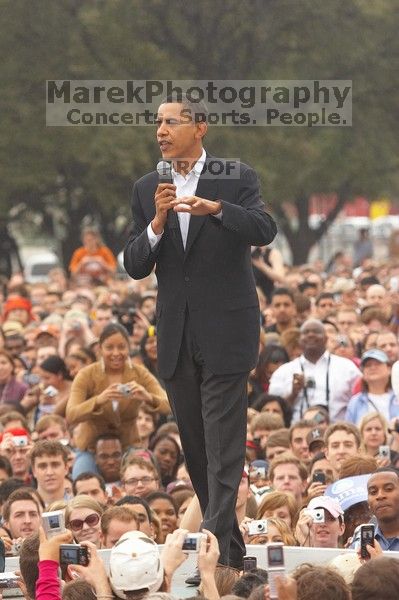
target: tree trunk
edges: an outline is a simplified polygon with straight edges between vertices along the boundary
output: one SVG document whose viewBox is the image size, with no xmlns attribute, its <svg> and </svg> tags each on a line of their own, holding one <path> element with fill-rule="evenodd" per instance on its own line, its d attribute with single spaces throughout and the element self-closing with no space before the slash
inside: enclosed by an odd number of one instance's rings
<svg viewBox="0 0 399 600">
<path fill-rule="evenodd" d="M 349 198 L 349 185 L 345 182 L 341 187 L 337 193 L 337 200 L 335 206 L 326 216 L 324 220 L 318 227 L 314 229 L 309 227 L 309 206 L 310 196 L 299 195 L 293 202 L 296 210 L 298 223 L 297 227 L 294 226 L 293 220 L 289 218 L 283 206 L 279 205 L 275 207 L 275 212 L 280 227 L 285 235 L 291 251 L 292 259 L 292 264 L 296 266 L 306 263 L 310 252 L 313 246 L 323 237 L 342 209 Z"/>
</svg>

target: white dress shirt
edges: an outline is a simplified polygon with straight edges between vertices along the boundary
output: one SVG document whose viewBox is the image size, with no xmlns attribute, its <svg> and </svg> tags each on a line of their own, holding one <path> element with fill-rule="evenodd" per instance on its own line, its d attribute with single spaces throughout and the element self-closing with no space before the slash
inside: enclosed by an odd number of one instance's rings
<svg viewBox="0 0 399 600">
<path fill-rule="evenodd" d="M 292 424 L 300 419 L 308 406 L 321 405 L 328 407 L 331 421 L 344 420 L 347 405 L 352 395 L 352 388 L 355 381 L 362 374 L 354 363 L 349 359 L 332 354 L 326 351 L 315 364 L 309 361 L 302 355 L 291 361 L 280 366 L 271 376 L 268 393 L 286 398 L 292 393 L 293 374 L 304 374 L 305 379 L 313 379 L 314 386 L 306 389 L 307 400 L 303 389 L 298 395 L 294 404 Z"/>
<path fill-rule="evenodd" d="M 172 167 L 172 177 L 173 183 L 176 187 L 176 198 L 195 195 L 197 189 L 199 178 L 203 169 L 204 164 L 206 160 L 206 153 L 204 148 L 201 155 L 190 172 L 185 176 L 177 172 Z M 191 216 L 190 213 L 182 212 L 177 212 L 184 249 L 186 247 L 189 225 Z M 154 248 L 161 238 L 163 233 L 157 235 L 153 232 L 151 222 L 147 228 L 148 238 L 152 249 Z M 214 216 L 221 218 L 221 212 Z"/>
</svg>

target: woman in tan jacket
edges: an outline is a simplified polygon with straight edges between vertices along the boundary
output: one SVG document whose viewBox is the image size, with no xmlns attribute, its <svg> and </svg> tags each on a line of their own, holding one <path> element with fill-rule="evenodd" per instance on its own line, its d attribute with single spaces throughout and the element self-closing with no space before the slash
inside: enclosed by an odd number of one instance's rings
<svg viewBox="0 0 399 600">
<path fill-rule="evenodd" d="M 77 447 L 80 451 L 75 462 L 73 473 L 74 478 L 81 472 L 95 469 L 93 453 L 95 442 L 99 435 L 105 433 L 118 433 L 123 449 L 140 444 L 136 423 L 138 408 L 144 402 L 153 410 L 166 414 L 170 412 L 166 394 L 153 375 L 144 366 L 130 363 L 128 334 L 124 327 L 116 323 L 110 323 L 102 332 L 99 342 L 101 357 L 99 361 L 81 369 L 74 379 L 66 409 L 66 418 L 69 425 L 75 427 L 74 438 Z"/>
</svg>

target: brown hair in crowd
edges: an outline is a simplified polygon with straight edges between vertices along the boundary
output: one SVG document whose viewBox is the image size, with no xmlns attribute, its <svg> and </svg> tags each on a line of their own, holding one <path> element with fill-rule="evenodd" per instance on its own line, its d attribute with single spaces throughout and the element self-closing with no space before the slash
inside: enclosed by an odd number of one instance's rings
<svg viewBox="0 0 399 600">
<path fill-rule="evenodd" d="M 32 501 L 35 505 L 37 509 L 39 514 L 41 514 L 41 508 L 37 498 L 34 494 L 32 489 L 27 487 L 23 487 L 17 489 L 12 492 L 3 506 L 2 512 L 4 521 L 8 523 L 10 516 L 11 512 L 12 504 L 17 501 Z"/>
<path fill-rule="evenodd" d="M 266 446 L 267 448 L 284 447 L 288 450 L 290 445 L 289 430 L 284 428 L 271 432 L 268 438 Z"/>
<path fill-rule="evenodd" d="M 62 591 L 62 600 L 96 600 L 97 596 L 93 591 L 92 588 L 88 582 L 83 580 L 77 580 L 75 581 L 71 581 L 65 584 Z"/>
<path fill-rule="evenodd" d="M 356 455 L 347 457 L 340 465 L 339 474 L 340 479 L 348 477 L 373 473 L 378 467 L 377 461 L 374 457 L 361 454 L 356 454 Z"/>
<path fill-rule="evenodd" d="M 272 483 L 274 476 L 274 472 L 277 466 L 288 464 L 293 464 L 297 466 L 301 480 L 306 481 L 308 476 L 308 472 L 307 468 L 304 463 L 299 460 L 296 456 L 289 452 L 286 452 L 279 455 L 273 459 L 269 467 L 268 478 Z"/>
<path fill-rule="evenodd" d="M 266 412 L 263 412 L 253 418 L 250 424 L 251 433 L 254 434 L 257 430 L 261 430 L 272 431 L 284 428 L 284 424 L 282 416 L 278 414 Z"/>
<path fill-rule="evenodd" d="M 319 565 L 304 564 L 299 566 L 291 576 L 297 581 L 297 600 L 318 600 L 323 597 L 323 600 L 351 600 L 351 593 L 350 588 L 341 575 L 335 569 Z"/>
<path fill-rule="evenodd" d="M 108 533 L 110 523 L 114 519 L 120 521 L 124 523 L 128 523 L 135 522 L 139 531 L 140 527 L 140 523 L 138 518 L 135 513 L 131 510 L 124 506 L 115 506 L 106 510 L 103 514 L 101 518 L 101 530 L 103 535 L 107 535 Z"/>
<path fill-rule="evenodd" d="M 380 557 L 367 562 L 359 568 L 355 574 L 352 585 L 352 600 L 397 600 L 398 596 L 399 568 L 399 559 L 384 557 Z"/>
<path fill-rule="evenodd" d="M 338 421 L 328 426 L 324 434 L 324 442 L 326 447 L 328 447 L 328 442 L 331 435 L 337 431 L 344 431 L 348 433 L 354 435 L 357 447 L 358 448 L 360 447 L 361 441 L 360 433 L 357 427 L 353 424 L 342 421 Z"/>
<path fill-rule="evenodd" d="M 36 593 L 36 585 L 39 575 L 38 562 L 39 564 L 39 534 L 35 533 L 24 540 L 22 544 L 19 559 L 19 567 L 29 598 L 34 600 Z"/>
<path fill-rule="evenodd" d="M 142 469 L 147 471 L 152 474 L 159 481 L 159 474 L 155 466 L 149 461 L 139 456 L 133 456 L 129 459 L 129 457 L 126 462 L 122 464 L 121 473 L 121 479 L 123 482 L 125 475 L 126 471 L 129 466 L 134 465 Z"/>
<path fill-rule="evenodd" d="M 258 519 L 264 518 L 264 514 L 270 511 L 274 511 L 286 506 L 288 509 L 291 519 L 291 523 L 292 527 L 295 527 L 299 514 L 299 507 L 293 495 L 282 491 L 274 491 L 266 494 L 259 506 L 256 517 Z"/>
<path fill-rule="evenodd" d="M 34 465 L 36 459 L 45 456 L 61 456 L 66 465 L 68 460 L 69 455 L 67 450 L 59 441 L 47 440 L 40 440 L 35 443 L 31 452 L 31 464 Z"/>
<path fill-rule="evenodd" d="M 55 414 L 48 414 L 50 415 L 45 415 L 40 418 L 37 422 L 35 427 L 35 431 L 39 434 L 46 430 L 50 426 L 55 424 L 60 426 L 63 432 L 67 433 L 67 427 L 65 419 L 59 415 Z"/>
</svg>

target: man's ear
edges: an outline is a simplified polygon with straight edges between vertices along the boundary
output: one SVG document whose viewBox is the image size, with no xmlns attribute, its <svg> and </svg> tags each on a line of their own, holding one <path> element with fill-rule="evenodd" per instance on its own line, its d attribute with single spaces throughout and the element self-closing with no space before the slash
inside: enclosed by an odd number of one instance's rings
<svg viewBox="0 0 399 600">
<path fill-rule="evenodd" d="M 195 138 L 199 139 L 200 138 L 201 139 L 206 135 L 207 131 L 207 123 L 202 121 L 195 124 L 196 130 L 195 134 Z"/>
</svg>

